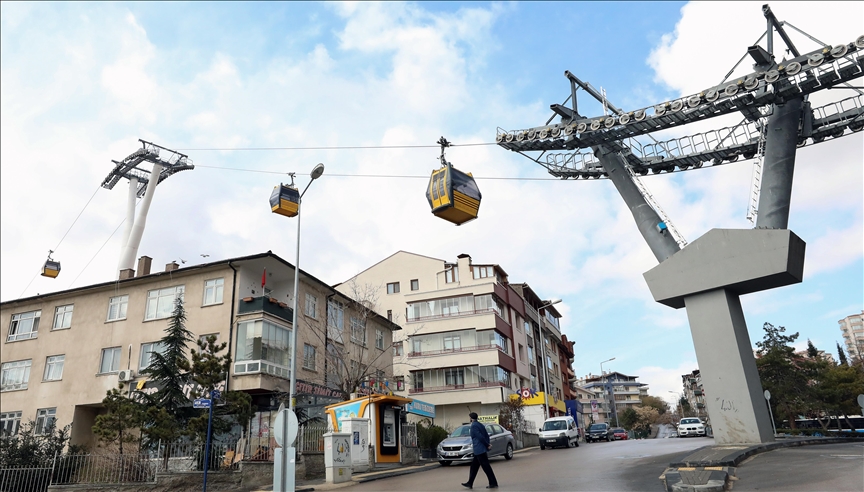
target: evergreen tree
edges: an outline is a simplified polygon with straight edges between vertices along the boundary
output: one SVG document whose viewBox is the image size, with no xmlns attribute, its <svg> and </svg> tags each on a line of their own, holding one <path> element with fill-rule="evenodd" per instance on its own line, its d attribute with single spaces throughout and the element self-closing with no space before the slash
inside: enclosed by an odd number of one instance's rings
<svg viewBox="0 0 864 492">
<path fill-rule="evenodd" d="M 842 347 L 838 341 L 837 346 L 838 358 L 840 365 L 848 365 L 848 361 L 845 353 Z"/>
<path fill-rule="evenodd" d="M 125 396 L 120 390 L 116 388 L 109 391 L 103 400 L 103 404 L 107 412 L 96 417 L 92 430 L 97 439 L 102 443 L 119 445 L 119 453 L 124 455 L 124 444 L 139 443 L 141 434 L 137 431 L 143 422 L 144 410 L 139 403 Z"/>
<path fill-rule="evenodd" d="M 811 408 L 814 396 L 809 383 L 812 378 L 812 368 L 806 362 L 804 358 L 796 354 L 792 345 L 798 337 L 798 333 L 784 335 L 785 327 L 774 327 L 771 323 L 766 323 L 762 326 L 765 332 L 764 339 L 755 343 L 759 348 L 759 357 L 756 362 L 763 388 L 771 392 L 772 397 L 770 402 L 776 409 L 774 413 L 775 417 L 785 416 L 794 428 L 794 421 L 797 416 Z"/>
<path fill-rule="evenodd" d="M 227 343 L 216 344 L 216 336 L 210 336 L 205 340 L 197 340 L 198 350 L 192 349 L 191 354 L 192 361 L 190 373 L 191 379 L 195 384 L 191 394 L 191 398 L 210 398 L 212 391 L 219 388 L 227 378 L 231 364 L 230 354 L 217 355 L 227 348 Z M 252 417 L 251 396 L 246 393 L 238 391 L 222 392 L 219 399 L 212 402 L 213 408 L 212 435 L 218 436 L 229 432 L 235 424 L 245 425 Z M 208 425 L 209 410 L 200 410 L 199 415 L 191 419 L 188 426 L 190 434 L 202 441 L 206 441 L 206 433 Z"/>
<path fill-rule="evenodd" d="M 818 351 L 811 341 L 811 340 L 808 339 L 807 344 L 807 354 L 809 358 L 814 359 L 818 357 Z"/>
<path fill-rule="evenodd" d="M 175 300 L 174 309 L 164 336 L 159 342 L 163 352 L 152 352 L 150 363 L 141 373 L 152 381 L 157 389 L 152 395 L 138 393 L 147 407 L 142 430 L 150 443 L 161 441 L 165 443 L 175 442 L 183 435 L 192 411 L 189 399 L 184 392 L 184 387 L 189 381 L 190 364 L 186 356 L 187 344 L 193 340 L 193 334 L 185 327 L 186 315 L 182 297 L 178 296 Z"/>
</svg>

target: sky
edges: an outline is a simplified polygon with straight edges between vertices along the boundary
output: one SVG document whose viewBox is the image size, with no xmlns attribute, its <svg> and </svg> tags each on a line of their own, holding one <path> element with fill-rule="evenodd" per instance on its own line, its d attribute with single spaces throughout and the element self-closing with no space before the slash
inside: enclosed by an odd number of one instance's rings
<svg viewBox="0 0 864 492">
<path fill-rule="evenodd" d="M 324 163 L 326 172 L 304 195 L 300 268 L 334 285 L 400 250 L 450 261 L 465 252 L 477 263 L 502 265 L 511 282 L 528 282 L 544 299 L 561 298 L 562 329 L 575 344 L 574 370 L 579 377 L 605 369 L 638 376 L 652 394 L 671 401 L 681 388 L 681 375 L 698 368 L 686 314 L 654 302 L 641 275 L 657 263 L 610 180 L 555 180 L 533 161 L 494 145 L 496 128 L 511 130 L 543 125 L 551 115 L 549 107 L 570 95 L 565 69 L 603 90 L 614 105 L 631 111 L 718 85 L 766 30 L 760 2 L 534 2 L 306 3 L 292 2 L 96 3 L 2 2 L 0 10 L 0 298 L 4 301 L 115 280 L 127 197 L 125 180 L 111 191 L 98 187 L 114 164 L 139 148 L 139 138 L 186 153 L 197 167 L 166 179 L 156 190 L 138 255 L 152 256 L 155 266 L 177 261 L 187 265 L 269 251 L 294 262 L 296 223 L 269 211 L 269 192 L 293 171 L 304 188 L 314 165 Z M 782 326 L 836 356 L 836 343 L 842 340 L 837 320 L 861 312 L 864 302 L 864 226 L 862 220 L 864 134 L 860 133 L 798 150 L 789 227 L 807 243 L 804 283 L 742 297 L 751 343 L 762 339 L 764 322 Z M 741 161 L 716 168 L 646 177 L 643 181 L 683 236 L 690 242 L 714 228 L 745 228 L 753 161 Z M 483 196 L 478 219 L 458 227 L 432 216 L 424 194 L 429 175 L 438 165 L 440 135 L 455 143 L 446 156 L 455 167 L 474 174 Z M 776 16 L 824 43 L 845 45 L 864 33 L 864 3 L 773 2 Z M 669 139 L 738 123 L 741 116 L 715 119 L 666 132 Z M 57 280 L 37 275 L 50 248 L 63 267 Z M 814 106 L 855 95 L 850 89 L 815 93 Z M 579 92 L 579 109 L 586 117 L 601 115 L 602 107 Z M 815 42 L 789 28 L 790 37 L 803 53 L 816 48 Z M 751 63 L 745 59 L 734 74 L 749 73 Z"/>
</svg>

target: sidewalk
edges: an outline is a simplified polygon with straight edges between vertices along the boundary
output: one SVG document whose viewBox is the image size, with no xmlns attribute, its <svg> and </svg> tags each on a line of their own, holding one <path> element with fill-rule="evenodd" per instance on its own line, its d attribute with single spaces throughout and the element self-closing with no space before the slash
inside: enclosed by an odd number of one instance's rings
<svg viewBox="0 0 864 492">
<path fill-rule="evenodd" d="M 365 473 L 353 474 L 351 481 L 335 484 L 326 482 L 324 478 L 298 481 L 295 484 L 295 492 L 324 491 L 338 489 L 351 486 L 358 483 L 363 483 L 376 480 L 402 475 L 420 472 L 435 468 L 440 466 L 437 461 L 429 461 L 425 462 L 421 462 L 415 465 L 393 467 L 393 468 L 375 470 Z M 271 486 L 259 488 L 256 492 L 272 492 L 273 488 Z"/>
<path fill-rule="evenodd" d="M 707 446 L 694 451 L 677 462 L 671 463 L 660 478 L 664 480 L 667 492 L 723 492 L 730 481 L 735 480 L 736 467 L 747 458 L 756 454 L 782 448 L 809 445 L 826 444 L 861 441 L 855 438 L 784 438 L 772 443 L 749 445 L 723 445 Z"/>
</svg>

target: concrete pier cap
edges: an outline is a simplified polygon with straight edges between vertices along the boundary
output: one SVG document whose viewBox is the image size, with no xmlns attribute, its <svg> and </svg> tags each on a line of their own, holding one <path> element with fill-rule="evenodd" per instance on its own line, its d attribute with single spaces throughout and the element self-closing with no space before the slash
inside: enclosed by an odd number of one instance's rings
<svg viewBox="0 0 864 492">
<path fill-rule="evenodd" d="M 713 229 L 643 275 L 656 302 L 678 309 L 685 307 L 684 297 L 721 288 L 739 295 L 747 294 L 802 282 L 806 242 L 788 229 Z"/>
</svg>

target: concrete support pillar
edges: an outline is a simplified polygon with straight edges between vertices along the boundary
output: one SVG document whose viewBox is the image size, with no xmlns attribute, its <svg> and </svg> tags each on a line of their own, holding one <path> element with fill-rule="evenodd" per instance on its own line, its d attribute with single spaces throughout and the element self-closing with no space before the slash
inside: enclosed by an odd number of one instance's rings
<svg viewBox="0 0 864 492">
<path fill-rule="evenodd" d="M 773 107 L 773 112 L 768 121 L 765 145 L 765 155 L 763 160 L 761 186 L 757 216 L 756 228 L 777 229 L 786 229 L 788 224 L 798 133 L 798 128 L 802 113 L 803 99 L 797 98 Z"/>
<path fill-rule="evenodd" d="M 708 413 L 717 444 L 748 443 L 765 443 L 774 441 L 772 426 L 763 393 L 739 296 L 727 289 L 716 289 L 684 297 L 686 307 L 705 394 L 706 409 Z"/>
<path fill-rule="evenodd" d="M 626 168 L 626 163 L 623 157 L 617 152 L 608 153 L 602 146 L 594 149 L 594 150 L 609 178 L 613 183 L 630 210 L 640 232 L 657 259 L 661 263 L 681 249 L 669 231 L 662 232 L 657 228 L 661 220 L 658 214 L 648 203 L 634 182 Z"/>
<path fill-rule="evenodd" d="M 803 278 L 805 243 L 791 231 L 762 229 L 747 230 L 727 229 L 713 229 L 661 264 L 645 273 L 644 277 L 656 301 L 677 309 L 686 307 L 705 394 L 706 406 L 717 444 L 749 444 L 773 441 L 773 431 L 756 366 L 739 296 L 751 293 L 801 282 Z"/>
</svg>

